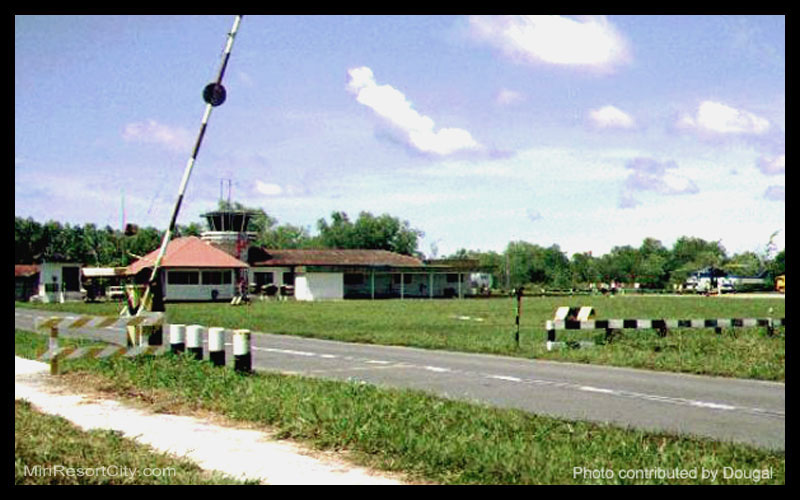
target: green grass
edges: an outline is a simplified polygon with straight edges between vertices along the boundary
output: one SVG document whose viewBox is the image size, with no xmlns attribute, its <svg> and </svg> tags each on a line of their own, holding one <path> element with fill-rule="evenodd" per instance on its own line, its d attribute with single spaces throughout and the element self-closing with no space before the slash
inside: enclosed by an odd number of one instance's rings
<svg viewBox="0 0 800 500">
<path fill-rule="evenodd" d="M 207 473 L 191 461 L 155 452 L 111 430 L 98 430 L 82 431 L 63 418 L 36 412 L 26 400 L 14 400 L 14 432 L 15 436 L 14 455 L 14 483 L 24 485 L 39 484 L 62 485 L 179 484 L 204 485 L 241 483 L 218 473 Z"/>
<path fill-rule="evenodd" d="M 121 394 L 143 393 L 149 401 L 167 401 L 179 409 L 205 409 L 238 420 L 256 422 L 277 429 L 279 437 L 304 440 L 323 450 L 347 450 L 360 463 L 387 470 L 404 472 L 415 478 L 446 484 L 586 484 L 591 483 L 684 484 L 711 483 L 700 479 L 624 480 L 617 474 L 610 480 L 574 477 L 574 468 L 625 470 L 716 470 L 720 474 L 714 484 L 753 484 L 752 479 L 722 479 L 723 468 L 746 471 L 771 469 L 775 476 L 761 483 L 778 484 L 785 483 L 785 454 L 712 440 L 625 429 L 605 425 L 537 416 L 522 412 L 442 399 L 417 391 L 383 389 L 362 383 L 332 381 L 267 373 L 246 376 L 183 356 L 166 355 L 104 360 L 76 360 L 63 363 L 67 372 L 98 375 L 105 390 Z M 43 348 L 46 336 L 16 331 L 16 343 L 28 352 Z"/>
<path fill-rule="evenodd" d="M 660 370 L 780 381 L 785 379 L 785 336 L 766 337 L 762 329 L 752 328 L 726 329 L 720 337 L 711 329 L 680 329 L 672 331 L 666 338 L 659 338 L 654 331 L 626 330 L 610 344 L 590 349 L 545 351 L 545 323 L 559 306 L 593 306 L 598 318 L 670 318 L 675 319 L 785 316 L 785 301 L 773 299 L 744 299 L 695 296 L 680 297 L 619 296 L 615 297 L 586 296 L 582 297 L 527 297 L 523 300 L 519 348 L 514 341 L 515 309 L 511 298 L 480 300 L 402 300 L 314 302 L 255 302 L 249 306 L 233 307 L 225 303 L 167 304 L 167 320 L 173 323 L 198 324 L 362 343 L 406 346 L 610 365 Z M 114 304 L 75 304 L 36 305 L 37 308 L 95 314 L 117 314 L 118 306 Z M 559 339 L 591 339 L 603 331 L 559 332 Z"/>
</svg>

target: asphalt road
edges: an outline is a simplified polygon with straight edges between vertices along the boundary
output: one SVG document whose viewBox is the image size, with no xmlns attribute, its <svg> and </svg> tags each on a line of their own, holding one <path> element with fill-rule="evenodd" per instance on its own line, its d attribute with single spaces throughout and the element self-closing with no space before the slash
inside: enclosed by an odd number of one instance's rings
<svg viewBox="0 0 800 500">
<path fill-rule="evenodd" d="M 266 370 L 343 380 L 356 380 L 389 387 L 418 389 L 450 398 L 564 418 L 602 422 L 642 429 L 705 436 L 720 440 L 740 442 L 771 449 L 785 450 L 785 384 L 770 382 L 679 374 L 603 366 L 533 360 L 498 356 L 338 342 L 284 335 L 259 334 L 252 336 L 253 367 L 257 370 Z M 108 328 L 103 330 L 66 331 L 61 335 L 87 337 L 123 345 L 126 337 L 121 329 Z M 34 317 L 67 316 L 71 315 L 15 308 L 15 327 L 32 330 Z M 231 337 L 226 338 L 226 360 L 232 365 Z"/>
</svg>

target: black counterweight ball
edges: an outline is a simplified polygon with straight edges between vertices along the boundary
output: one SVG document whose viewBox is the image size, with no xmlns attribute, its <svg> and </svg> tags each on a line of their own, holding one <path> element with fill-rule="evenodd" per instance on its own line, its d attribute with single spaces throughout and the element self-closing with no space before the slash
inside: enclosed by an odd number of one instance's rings
<svg viewBox="0 0 800 500">
<path fill-rule="evenodd" d="M 226 97 L 226 93 L 225 89 L 222 84 L 214 83 L 210 83 L 204 88 L 203 93 L 203 98 L 205 102 L 210 104 L 215 107 L 220 105 L 224 102 Z"/>
</svg>

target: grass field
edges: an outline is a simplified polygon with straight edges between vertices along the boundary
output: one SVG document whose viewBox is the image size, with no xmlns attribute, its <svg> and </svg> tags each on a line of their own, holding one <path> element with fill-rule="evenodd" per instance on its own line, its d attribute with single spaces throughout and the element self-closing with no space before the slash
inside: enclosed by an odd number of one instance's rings
<svg viewBox="0 0 800 500">
<path fill-rule="evenodd" d="M 87 359 L 63 362 L 62 368 L 82 386 L 90 385 L 120 397 L 137 397 L 169 412 L 203 409 L 235 419 L 266 425 L 278 430 L 279 437 L 303 440 L 321 449 L 344 451 L 361 464 L 406 473 L 419 480 L 448 484 L 785 484 L 785 454 L 710 440 L 618 428 L 612 426 L 531 415 L 527 413 L 447 400 L 416 391 L 385 389 L 354 382 L 340 382 L 268 373 L 245 376 L 182 356 L 166 355 L 158 357 L 118 358 L 100 361 Z M 15 331 L 16 355 L 31 357 L 47 348 L 46 335 Z M 575 469 L 615 471 L 611 478 L 595 478 L 575 473 Z M 685 471 L 687 478 L 658 477 L 659 472 Z M 622 477 L 629 472 L 654 472 L 651 478 Z M 703 470 L 718 472 L 714 479 L 701 477 Z M 743 476 L 724 478 L 724 471 L 739 471 Z M 71 339 L 64 339 L 66 346 L 77 342 Z"/>
<path fill-rule="evenodd" d="M 514 341 L 515 323 L 514 301 L 510 298 L 459 300 L 404 300 L 309 302 L 254 302 L 249 306 L 233 307 L 226 303 L 180 303 L 167 305 L 167 322 L 249 329 L 253 331 L 295 335 L 344 341 L 462 351 L 683 372 L 781 381 L 785 379 L 785 336 L 782 328 L 777 336 L 767 337 L 762 329 L 747 328 L 727 329 L 719 336 L 711 329 L 676 329 L 663 339 L 652 331 L 626 330 L 609 344 L 587 349 L 565 349 L 549 352 L 545 348 L 545 323 L 559 306 L 593 306 L 599 319 L 630 318 L 652 319 L 657 318 L 690 319 L 785 316 L 785 300 L 695 296 L 677 297 L 651 296 L 584 297 L 527 297 L 523 300 L 519 348 Z M 75 304 L 36 305 L 37 308 L 95 314 L 117 314 L 119 307 L 115 304 Z M 601 340 L 602 331 L 559 332 L 559 339 Z M 30 304 L 16 303 L 24 308 Z"/>
</svg>

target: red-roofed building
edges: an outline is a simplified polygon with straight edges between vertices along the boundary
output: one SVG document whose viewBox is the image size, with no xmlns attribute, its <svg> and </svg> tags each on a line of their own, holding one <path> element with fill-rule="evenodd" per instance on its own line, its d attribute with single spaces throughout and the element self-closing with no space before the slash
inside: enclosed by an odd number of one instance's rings
<svg viewBox="0 0 800 500">
<path fill-rule="evenodd" d="M 253 245 L 256 233 L 248 232 L 249 221 L 256 213 L 240 210 L 225 210 L 206 214 L 209 230 L 201 235 L 202 239 L 239 259 L 246 259 L 249 266 L 248 274 L 250 289 L 258 293 L 293 295 L 297 300 L 344 299 L 350 298 L 461 297 L 469 293 L 470 273 L 477 268 L 477 263 L 467 266 L 438 262 L 423 262 L 417 258 L 384 250 L 350 249 L 269 249 Z"/>
<path fill-rule="evenodd" d="M 247 263 L 241 261 L 221 250 L 196 237 L 175 238 L 169 242 L 160 266 L 160 278 L 165 301 L 196 301 L 229 300 L 237 293 L 237 286 L 240 276 L 246 276 Z M 149 278 L 159 250 L 155 250 L 128 266 L 126 274 L 134 277 L 137 283 L 145 283 Z"/>
</svg>

